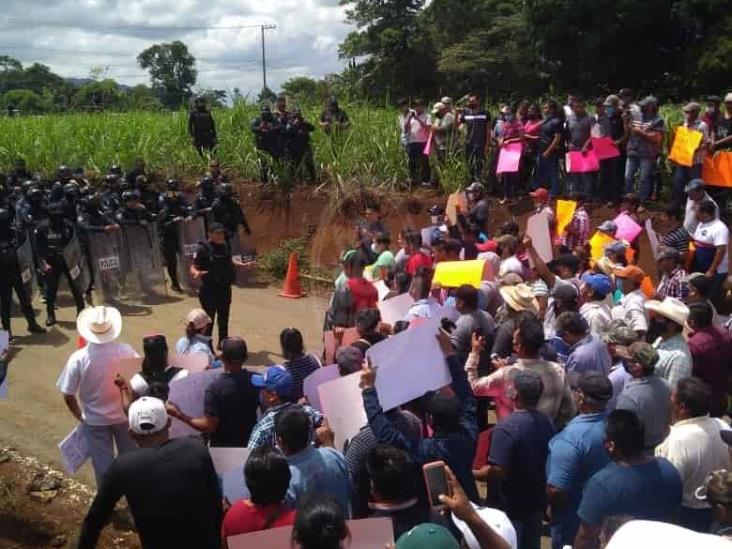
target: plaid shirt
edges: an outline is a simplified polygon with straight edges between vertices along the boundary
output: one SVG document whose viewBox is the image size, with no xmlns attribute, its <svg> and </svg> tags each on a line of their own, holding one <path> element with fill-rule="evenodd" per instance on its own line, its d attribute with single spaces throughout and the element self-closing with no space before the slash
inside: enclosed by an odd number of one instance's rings
<svg viewBox="0 0 732 549">
<path fill-rule="evenodd" d="M 590 217 L 584 208 L 578 208 L 575 212 L 569 227 L 571 228 L 572 233 L 568 232 L 565 237 L 565 245 L 571 250 L 578 246 L 584 245 L 588 240 L 591 227 Z"/>
<path fill-rule="evenodd" d="M 673 297 L 686 302 L 688 295 L 688 284 L 685 280 L 687 275 L 685 269 L 678 267 L 669 275 L 664 273 L 657 289 L 657 295 L 662 299 L 666 297 Z"/>
<path fill-rule="evenodd" d="M 278 413 L 291 406 L 299 406 L 296 404 L 288 402 L 269 408 L 255 425 L 246 448 L 252 450 L 268 444 L 274 446 L 276 445 L 275 428 L 275 419 Z M 313 428 L 317 426 L 322 422 L 323 417 L 316 409 L 303 404 L 302 408 L 310 417 L 312 422 Z"/>
</svg>

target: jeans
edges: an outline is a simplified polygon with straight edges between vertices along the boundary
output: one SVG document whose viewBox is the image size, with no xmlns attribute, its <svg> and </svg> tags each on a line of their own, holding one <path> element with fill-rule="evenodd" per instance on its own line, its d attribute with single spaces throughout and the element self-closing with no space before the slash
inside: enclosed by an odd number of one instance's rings
<svg viewBox="0 0 732 549">
<path fill-rule="evenodd" d="M 129 427 L 127 423 L 113 425 L 99 425 L 99 426 L 84 424 L 83 429 L 83 435 L 88 448 L 94 470 L 97 487 L 100 486 L 104 474 L 114 460 L 114 448 L 116 444 L 117 453 L 120 454 L 137 448 L 129 433 Z"/>
<path fill-rule="evenodd" d="M 712 512 L 711 508 L 698 509 L 681 506 L 679 517 L 679 526 L 702 533 L 709 533 L 712 525 Z"/>
<path fill-rule="evenodd" d="M 419 143 L 411 143 L 407 145 L 408 163 L 411 184 L 430 183 L 431 179 L 429 157 L 423 153 L 425 145 L 425 142 Z"/>
<path fill-rule="evenodd" d="M 675 203 L 683 203 L 686 199 L 685 185 L 693 179 L 701 178 L 702 172 L 702 164 L 698 164 L 690 167 L 682 166 L 676 166 L 674 172 L 672 182 L 672 198 Z"/>
<path fill-rule="evenodd" d="M 536 158 L 536 167 L 534 179 L 532 186 L 533 189 L 540 187 L 549 189 L 551 197 L 555 198 L 561 194 L 559 182 L 559 159 L 558 155 L 552 155 L 546 159 L 539 153 Z"/>
<path fill-rule="evenodd" d="M 579 529 L 580 523 L 580 519 L 574 511 L 573 513 L 554 517 L 550 526 L 551 538 L 551 545 L 552 549 L 561 549 L 568 545 L 570 546 L 574 544 L 574 540 Z"/>
<path fill-rule="evenodd" d="M 503 198 L 513 198 L 520 192 L 521 182 L 519 171 L 514 173 L 504 173 L 500 175 L 503 188 L 502 192 Z"/>
<path fill-rule="evenodd" d="M 576 193 L 586 200 L 590 200 L 593 196 L 594 178 L 594 173 L 571 173 L 567 175 L 567 194 L 570 195 Z"/>
<path fill-rule="evenodd" d="M 624 194 L 628 194 L 634 192 L 634 179 L 636 174 L 640 169 L 640 175 L 639 198 L 642 200 L 648 200 L 652 192 L 652 172 L 655 162 L 655 157 L 643 157 L 629 156 L 626 161 Z"/>
<path fill-rule="evenodd" d="M 536 514 L 521 520 L 511 520 L 512 524 L 516 532 L 517 540 L 517 547 L 520 549 L 540 549 L 542 528 L 543 512 L 539 511 Z"/>
</svg>

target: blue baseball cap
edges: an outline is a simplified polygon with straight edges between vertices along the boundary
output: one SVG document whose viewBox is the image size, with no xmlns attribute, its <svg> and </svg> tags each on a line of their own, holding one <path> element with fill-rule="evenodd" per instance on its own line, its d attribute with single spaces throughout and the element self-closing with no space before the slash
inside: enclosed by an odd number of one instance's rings
<svg viewBox="0 0 732 549">
<path fill-rule="evenodd" d="M 282 365 L 276 365 L 267 368 L 264 374 L 254 374 L 251 379 L 252 383 L 255 387 L 264 388 L 271 392 L 283 397 L 291 397 L 293 390 L 293 380 L 291 374 Z"/>
<path fill-rule="evenodd" d="M 604 296 L 611 292 L 611 283 L 610 279 L 607 275 L 598 273 L 588 274 L 581 276 L 582 283 L 583 282 L 589 286 L 599 295 Z"/>
</svg>

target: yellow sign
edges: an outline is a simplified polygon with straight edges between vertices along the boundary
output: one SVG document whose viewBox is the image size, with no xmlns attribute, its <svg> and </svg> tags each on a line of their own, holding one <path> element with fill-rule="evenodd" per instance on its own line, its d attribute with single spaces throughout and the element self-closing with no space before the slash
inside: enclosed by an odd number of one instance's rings
<svg viewBox="0 0 732 549">
<path fill-rule="evenodd" d="M 592 259 L 597 260 L 604 256 L 604 250 L 606 246 L 615 242 L 615 239 L 603 232 L 597 231 L 592 237 L 589 242 L 591 250 L 591 255 Z"/>
<path fill-rule="evenodd" d="M 484 272 L 486 262 L 483 260 L 470 260 L 468 261 L 460 261 L 440 262 L 436 264 L 435 271 L 433 278 L 433 283 L 439 283 L 441 287 L 454 288 L 467 284 L 479 289 Z"/>
<path fill-rule="evenodd" d="M 679 126 L 676 131 L 675 137 L 671 151 L 668 158 L 680 165 L 690 167 L 693 165 L 693 159 L 694 153 L 698 148 L 704 135 L 700 132 L 695 130 L 691 130 L 683 126 Z"/>
<path fill-rule="evenodd" d="M 571 221 L 575 212 L 577 205 L 575 201 L 557 200 L 557 235 L 561 236 L 564 232 L 565 229 Z"/>
</svg>

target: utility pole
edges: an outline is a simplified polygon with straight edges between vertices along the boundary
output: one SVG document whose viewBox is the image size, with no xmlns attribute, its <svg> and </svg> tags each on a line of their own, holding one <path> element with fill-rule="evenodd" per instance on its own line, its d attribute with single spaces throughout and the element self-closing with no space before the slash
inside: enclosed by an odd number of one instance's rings
<svg viewBox="0 0 732 549">
<path fill-rule="evenodd" d="M 260 25 L 261 33 L 262 59 L 263 85 L 263 90 L 267 89 L 266 63 L 265 44 L 265 31 L 270 30 L 276 29 L 276 25 Z"/>
</svg>

